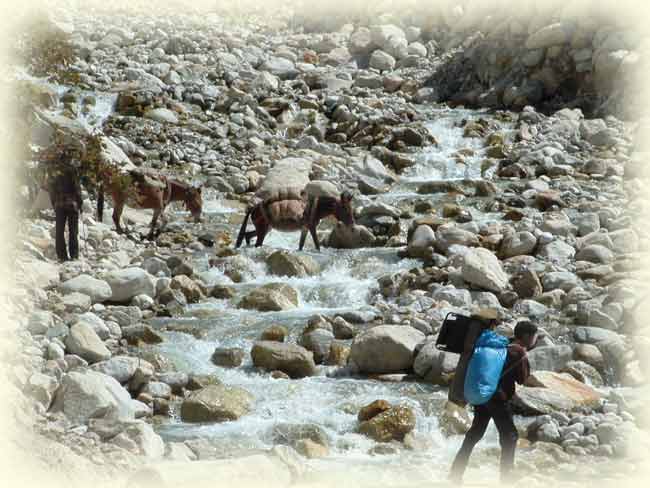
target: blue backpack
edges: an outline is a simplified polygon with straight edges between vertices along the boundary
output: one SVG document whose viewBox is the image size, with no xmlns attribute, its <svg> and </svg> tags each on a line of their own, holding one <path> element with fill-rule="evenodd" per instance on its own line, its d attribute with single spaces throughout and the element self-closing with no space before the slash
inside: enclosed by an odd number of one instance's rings
<svg viewBox="0 0 650 488">
<path fill-rule="evenodd" d="M 467 368 L 464 385 L 464 398 L 470 405 L 481 405 L 485 403 L 493 396 L 497 389 L 501 375 L 507 356 L 508 339 L 490 330 L 484 330 L 476 341 L 474 351 Z"/>
</svg>

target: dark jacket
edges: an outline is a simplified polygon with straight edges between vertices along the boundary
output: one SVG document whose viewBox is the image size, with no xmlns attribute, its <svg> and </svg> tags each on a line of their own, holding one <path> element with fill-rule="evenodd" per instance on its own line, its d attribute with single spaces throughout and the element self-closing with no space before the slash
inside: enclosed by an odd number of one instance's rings
<svg viewBox="0 0 650 488">
<path fill-rule="evenodd" d="M 512 398 L 515 392 L 515 382 L 519 384 L 524 384 L 529 376 L 530 370 L 529 362 L 527 357 L 525 348 L 516 343 L 512 342 L 508 347 L 508 354 L 504 366 L 501 379 L 498 386 L 495 396 L 503 401 L 507 401 Z"/>
<path fill-rule="evenodd" d="M 54 207 L 77 211 L 81 209 L 82 205 L 82 199 L 79 178 L 75 171 L 66 169 L 58 172 L 51 177 L 49 182 L 48 189 Z"/>
</svg>

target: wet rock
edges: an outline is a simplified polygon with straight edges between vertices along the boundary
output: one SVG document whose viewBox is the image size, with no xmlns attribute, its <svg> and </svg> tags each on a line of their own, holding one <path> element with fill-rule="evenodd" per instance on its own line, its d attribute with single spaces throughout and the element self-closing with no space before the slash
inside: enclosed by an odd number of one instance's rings
<svg viewBox="0 0 650 488">
<path fill-rule="evenodd" d="M 288 330 L 282 325 L 272 325 L 263 331 L 260 338 L 263 341 L 267 341 L 284 342 L 288 335 Z"/>
<path fill-rule="evenodd" d="M 296 290 L 285 284 L 281 283 L 270 283 L 254 290 L 244 297 L 238 304 L 238 308 L 243 308 L 261 311 L 279 311 L 291 309 L 298 306 L 298 294 Z"/>
<path fill-rule="evenodd" d="M 314 375 L 316 371 L 314 362 L 313 353 L 302 347 L 294 344 L 288 344 L 269 341 L 256 341 L 251 351 L 251 357 L 255 366 L 269 371 L 279 370 L 287 374 L 292 378 L 300 378 Z"/>
<path fill-rule="evenodd" d="M 332 323 L 333 333 L 336 339 L 343 340 L 351 339 L 355 337 L 357 333 L 356 327 L 352 324 L 348 322 L 342 317 L 336 317 Z"/>
<path fill-rule="evenodd" d="M 331 331 L 319 328 L 309 331 L 304 331 L 300 338 L 299 344 L 309 351 L 313 353 L 314 362 L 317 364 L 321 364 L 330 357 L 330 353 L 331 345 L 334 339 L 334 335 Z"/>
<path fill-rule="evenodd" d="M 227 367 L 231 368 L 241 366 L 245 357 L 245 351 L 240 348 L 216 348 L 211 357 L 212 363 L 218 366 Z"/>
<path fill-rule="evenodd" d="M 90 363 L 94 363 L 105 360 L 111 357 L 111 353 L 104 344 L 92 327 L 87 324 L 79 321 L 70 328 L 70 332 L 65 339 L 66 349 L 70 353 L 78 355 Z"/>
<path fill-rule="evenodd" d="M 271 440 L 274 444 L 296 446 L 302 440 L 309 440 L 318 445 L 328 447 L 330 443 L 328 436 L 324 429 L 318 425 L 314 424 L 300 424 L 278 423 L 272 429 L 270 433 Z"/>
<path fill-rule="evenodd" d="M 410 369 L 413 364 L 413 354 L 416 345 L 424 339 L 424 334 L 414 328 L 405 326 L 384 325 L 372 328 L 356 336 L 351 347 L 350 361 L 354 363 L 360 372 L 380 374 L 387 373 L 397 373 Z"/>
<path fill-rule="evenodd" d="M 220 422 L 236 420 L 252 411 L 253 402 L 254 400 L 251 394 L 242 388 L 219 385 L 212 385 L 192 393 L 184 400 L 181 406 L 181 419 L 186 422 Z"/>
<path fill-rule="evenodd" d="M 146 344 L 157 344 L 164 341 L 163 337 L 149 326 L 145 324 L 138 324 L 130 326 L 124 327 L 122 329 L 124 338 L 126 339 L 128 343 L 135 345 L 140 341 Z"/>
<path fill-rule="evenodd" d="M 354 249 L 358 248 L 371 247 L 374 243 L 376 239 L 370 230 L 361 225 L 348 226 L 342 223 L 337 223 L 336 227 L 331 231 L 326 240 L 325 246 L 340 249 Z"/>
<path fill-rule="evenodd" d="M 173 277 L 170 284 L 170 288 L 173 290 L 177 290 L 183 293 L 188 303 L 196 303 L 203 299 L 204 295 L 199 285 L 186 275 L 184 274 L 180 274 Z"/>
<path fill-rule="evenodd" d="M 309 459 L 314 459 L 326 457 L 329 453 L 329 449 L 327 447 L 314 442 L 309 439 L 300 439 L 296 444 L 295 448 L 298 453 L 304 456 Z"/>
<path fill-rule="evenodd" d="M 62 411 L 73 423 L 84 424 L 91 418 L 97 418 L 109 416 L 120 419 L 134 419 L 134 408 L 130 395 L 114 378 L 95 371 L 72 371 L 64 376 L 52 406 L 52 411 Z"/>
<path fill-rule="evenodd" d="M 377 400 L 361 408 L 359 412 L 357 417 L 360 423 L 369 420 L 393 407 L 388 401 L 384 400 Z"/>
<path fill-rule="evenodd" d="M 271 273 L 278 276 L 303 277 L 317 275 L 320 271 L 320 266 L 311 257 L 304 255 L 298 255 L 284 251 L 276 251 L 267 258 L 267 265 Z"/>
<path fill-rule="evenodd" d="M 498 293 L 504 291 L 508 284 L 508 276 L 503 270 L 499 261 L 493 253 L 486 249 L 479 248 L 469 250 L 465 255 L 462 270 L 462 276 L 465 281 L 479 287 Z"/>
<path fill-rule="evenodd" d="M 415 427 L 416 419 L 414 412 L 409 407 L 403 406 L 396 406 L 375 416 L 369 420 L 361 423 L 358 429 L 360 433 L 369 437 L 378 442 L 403 441 L 405 435 L 412 431 Z"/>
<path fill-rule="evenodd" d="M 153 277 L 142 269 L 134 267 L 112 272 L 105 275 L 104 279 L 109 285 L 112 291 L 110 300 L 116 302 L 127 302 L 136 296 L 143 294 L 151 297 L 155 297 L 155 281 Z"/>
<path fill-rule="evenodd" d="M 466 433 L 469 429 L 472 423 L 466 408 L 446 400 L 444 408 L 440 416 L 440 428 L 446 436 L 455 435 L 461 435 Z"/>
<path fill-rule="evenodd" d="M 92 303 L 100 303 L 112 298 L 112 289 L 106 281 L 97 279 L 83 274 L 61 283 L 59 287 L 60 291 L 65 294 L 74 292 L 81 293 L 90 297 Z"/>
<path fill-rule="evenodd" d="M 454 375 L 460 357 L 458 354 L 441 351 L 436 348 L 434 341 L 428 343 L 420 350 L 415 359 L 413 366 L 415 373 L 429 382 L 439 385 L 449 385 Z"/>
<path fill-rule="evenodd" d="M 222 383 L 216 375 L 212 374 L 189 374 L 186 388 L 192 391 L 201 390 L 214 385 L 220 386 Z"/>
</svg>

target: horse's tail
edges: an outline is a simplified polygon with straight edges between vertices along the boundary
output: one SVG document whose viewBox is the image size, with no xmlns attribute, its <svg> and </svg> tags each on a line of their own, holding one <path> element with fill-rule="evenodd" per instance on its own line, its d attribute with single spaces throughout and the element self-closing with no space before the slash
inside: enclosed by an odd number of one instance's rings
<svg viewBox="0 0 650 488">
<path fill-rule="evenodd" d="M 246 213 L 239 232 L 238 235 L 236 243 L 235 248 L 240 248 L 241 244 L 245 237 L 247 224 L 248 224 L 248 220 L 251 214 L 255 208 L 256 207 L 253 206 L 249 207 Z"/>
<path fill-rule="evenodd" d="M 103 222 L 104 204 L 105 197 L 104 192 L 104 184 L 100 183 L 98 187 L 97 204 L 97 218 L 98 222 Z"/>
</svg>

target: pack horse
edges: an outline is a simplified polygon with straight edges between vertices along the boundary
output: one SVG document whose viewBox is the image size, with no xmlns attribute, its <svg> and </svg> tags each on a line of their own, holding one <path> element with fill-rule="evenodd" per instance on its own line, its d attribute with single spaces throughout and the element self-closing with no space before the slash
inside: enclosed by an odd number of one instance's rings
<svg viewBox="0 0 650 488">
<path fill-rule="evenodd" d="M 103 221 L 104 193 L 105 187 L 111 195 L 114 205 L 112 218 L 119 234 L 125 232 L 120 223 L 123 207 L 127 204 L 136 208 L 153 209 L 154 213 L 150 225 L 150 231 L 147 237 L 152 240 L 156 233 L 157 222 L 169 204 L 174 201 L 182 201 L 196 222 L 200 221 L 202 210 L 202 193 L 201 188 L 159 174 L 136 171 L 130 171 L 125 174 L 118 174 L 111 172 L 104 173 L 99 189 L 97 203 L 97 216 L 99 221 Z"/>
<path fill-rule="evenodd" d="M 279 198 L 272 200 L 264 200 L 255 204 L 248 209 L 246 213 L 236 241 L 236 248 L 240 248 L 244 239 L 248 245 L 252 237 L 257 236 L 255 246 L 260 247 L 269 231 L 274 228 L 283 232 L 290 232 L 301 231 L 299 250 L 303 249 L 308 231 L 311 235 L 316 249 L 321 250 L 316 230 L 319 223 L 322 219 L 331 216 L 347 225 L 354 225 L 353 211 L 351 206 L 352 194 L 346 191 L 341 193 L 339 197 L 325 196 L 309 196 L 303 191 L 299 198 Z M 246 230 L 250 217 L 256 230 L 249 231 Z"/>
</svg>

